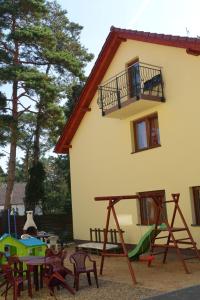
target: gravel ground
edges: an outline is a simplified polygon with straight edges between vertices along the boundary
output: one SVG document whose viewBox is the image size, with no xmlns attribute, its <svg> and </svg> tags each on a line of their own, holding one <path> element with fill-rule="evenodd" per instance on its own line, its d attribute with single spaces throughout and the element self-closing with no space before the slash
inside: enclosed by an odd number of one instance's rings
<svg viewBox="0 0 200 300">
<path fill-rule="evenodd" d="M 200 262 L 196 260 L 188 261 L 187 265 L 192 274 L 185 274 L 181 264 L 176 255 L 169 254 L 168 259 L 166 264 L 162 264 L 162 257 L 156 257 L 151 268 L 148 268 L 146 263 L 136 262 L 131 262 L 136 276 L 137 283 L 134 287 L 129 273 L 127 263 L 124 258 L 106 258 L 104 266 L 103 276 L 99 276 L 99 289 L 96 288 L 94 281 L 91 287 L 89 287 L 84 275 L 81 276 L 80 289 L 73 297 L 67 290 L 61 289 L 60 291 L 56 291 L 57 300 L 73 299 L 94 300 L 140 300 L 172 291 L 180 290 L 180 289 L 197 285 L 200 285 Z M 53 300 L 54 298 L 49 296 L 48 288 L 44 288 L 38 292 L 33 291 L 33 300 Z M 92 257 L 97 263 L 98 274 L 100 266 L 101 257 L 93 254 Z M 19 300 L 29 300 L 26 288 Z M 67 258 L 65 262 L 66 266 L 72 269 L 72 266 Z M 72 247 L 67 249 L 69 255 L 74 252 L 74 248 Z M 12 300 L 11 293 L 7 300 Z M 4 300 L 4 297 L 0 296 L 0 300 Z M 66 281 L 69 282 L 69 277 Z"/>
<path fill-rule="evenodd" d="M 57 300 L 79 299 L 82 300 L 112 300 L 116 299 L 127 300 L 141 300 L 158 294 L 158 291 L 153 290 L 145 288 L 138 286 L 138 285 L 134 287 L 128 284 L 115 282 L 106 280 L 99 280 L 99 288 L 96 288 L 94 281 L 92 281 L 92 286 L 88 286 L 87 280 L 83 277 L 80 281 L 80 288 L 78 292 L 76 292 L 75 296 L 71 295 L 65 288 L 55 292 Z M 37 292 L 34 291 L 32 299 L 37 300 L 53 300 L 54 298 L 49 295 L 48 290 L 45 288 Z M 27 300 L 28 298 L 27 294 L 27 290 L 22 292 L 20 299 L 23 300 Z M 12 300 L 11 292 L 7 300 Z"/>
</svg>

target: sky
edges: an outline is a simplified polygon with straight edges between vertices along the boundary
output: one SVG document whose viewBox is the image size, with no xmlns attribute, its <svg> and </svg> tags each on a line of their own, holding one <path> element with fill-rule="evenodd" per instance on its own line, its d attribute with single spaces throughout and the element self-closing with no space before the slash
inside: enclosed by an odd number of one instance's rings
<svg viewBox="0 0 200 300">
<path fill-rule="evenodd" d="M 162 33 L 195 37 L 200 34 L 200 19 L 199 15 L 200 9 L 200 0 L 134 0 L 58 0 L 62 7 L 68 11 L 68 16 L 71 21 L 76 22 L 83 26 L 81 37 L 81 41 L 86 48 L 95 55 L 94 60 L 89 65 L 85 71 L 89 73 L 106 38 L 109 33 L 111 26 L 119 27 L 128 29 L 139 30 L 150 32 Z"/>
<path fill-rule="evenodd" d="M 67 9 L 69 20 L 78 23 L 83 26 L 83 28 L 80 39 L 83 46 L 87 48 L 89 52 L 94 54 L 94 59 L 86 68 L 86 75 L 88 75 L 97 57 L 110 30 L 111 26 L 119 27 L 128 29 L 139 30 L 150 32 L 178 35 L 193 37 L 200 36 L 200 19 L 199 15 L 200 9 L 200 0 L 117 0 L 57 0 L 63 9 Z M 6 171 L 6 166 L 7 158 L 5 157 L 0 159 L 0 165 Z M 18 150 L 17 157 L 20 158 L 21 154 Z M 7 147 L 5 150 L 10 151 Z"/>
</svg>

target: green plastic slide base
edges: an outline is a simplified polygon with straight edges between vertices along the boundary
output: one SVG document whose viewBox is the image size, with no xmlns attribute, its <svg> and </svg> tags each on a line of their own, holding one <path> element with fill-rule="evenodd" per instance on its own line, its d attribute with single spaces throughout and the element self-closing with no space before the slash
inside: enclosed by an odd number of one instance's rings
<svg viewBox="0 0 200 300">
<path fill-rule="evenodd" d="M 132 260 L 138 260 L 140 255 L 148 251 L 149 250 L 151 241 L 154 236 L 155 229 L 155 225 L 152 225 L 148 231 L 143 235 L 136 247 L 134 247 L 130 252 L 129 250 L 128 257 Z M 161 224 L 158 228 L 157 232 L 156 233 L 156 237 L 160 232 L 161 230 L 166 228 L 166 226 L 165 224 Z"/>
</svg>

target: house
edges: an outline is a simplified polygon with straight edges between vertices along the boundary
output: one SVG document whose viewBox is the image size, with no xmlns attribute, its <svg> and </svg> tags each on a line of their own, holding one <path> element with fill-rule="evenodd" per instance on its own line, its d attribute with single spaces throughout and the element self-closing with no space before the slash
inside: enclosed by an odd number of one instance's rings
<svg viewBox="0 0 200 300">
<path fill-rule="evenodd" d="M 45 243 L 38 239 L 33 237 L 26 239 L 17 239 L 8 234 L 5 234 L 0 237 L 0 252 L 4 252 L 7 256 L 11 256 L 16 255 L 20 257 L 21 256 L 27 256 L 31 255 L 36 256 L 45 256 L 45 253 L 47 246 Z"/>
<path fill-rule="evenodd" d="M 139 194 L 144 201 L 133 200 L 121 201 L 116 208 L 121 227 L 125 232 L 124 238 L 127 243 L 137 244 L 140 238 L 147 230 L 147 225 L 153 224 L 155 216 L 155 208 L 151 196 L 152 192 L 160 195 L 168 201 L 171 197 L 171 193 L 180 193 L 180 206 L 194 238 L 200 249 L 200 237 L 199 233 L 200 219 L 200 165 L 199 161 L 200 141 L 198 135 L 200 131 L 200 122 L 199 113 L 200 109 L 199 92 L 200 64 L 200 39 L 152 33 L 111 27 L 110 32 L 104 44 L 76 106 L 61 135 L 56 145 L 55 151 L 62 154 L 69 153 L 70 157 L 74 238 L 78 240 L 89 240 L 89 227 L 105 227 L 107 202 L 95 202 L 94 197 L 98 196 Z M 172 217 L 172 209 L 169 205 L 166 210 L 168 217 Z"/>
<path fill-rule="evenodd" d="M 25 213 L 24 199 L 25 195 L 25 189 L 26 183 L 15 183 L 14 186 L 12 195 L 11 200 L 11 206 L 16 210 L 19 215 L 24 215 Z M 4 209 L 4 205 L 6 189 L 6 184 L 2 184 L 1 186 L 0 184 L 0 211 Z"/>
<path fill-rule="evenodd" d="M 25 204 L 24 206 L 25 191 L 26 183 L 17 183 L 17 181 L 14 185 L 14 186 L 11 198 L 11 207 L 16 211 L 18 215 L 25 215 Z M 0 210 L 1 212 L 4 208 L 5 197 L 6 189 L 6 184 L 2 184 L 1 186 L 0 184 Z M 40 206 L 38 204 L 35 209 L 35 213 L 36 215 L 40 215 L 42 214 L 42 210 Z"/>
</svg>

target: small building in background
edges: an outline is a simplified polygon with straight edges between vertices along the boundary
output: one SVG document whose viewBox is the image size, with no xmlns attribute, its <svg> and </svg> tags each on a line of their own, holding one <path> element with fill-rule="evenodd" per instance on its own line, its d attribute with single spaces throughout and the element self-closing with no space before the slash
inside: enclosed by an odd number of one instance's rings
<svg viewBox="0 0 200 300">
<path fill-rule="evenodd" d="M 11 205 L 11 207 L 15 209 L 18 215 L 25 215 L 25 207 L 24 203 L 25 193 L 25 189 L 26 183 L 21 183 L 21 182 L 19 183 L 15 183 L 14 186 L 12 194 Z M 6 188 L 6 184 L 2 184 L 1 186 L 0 184 L 0 210 L 1 212 L 4 208 L 5 198 Z M 42 214 L 42 210 L 40 206 L 37 206 L 35 210 L 35 214 L 40 215 Z"/>
</svg>

